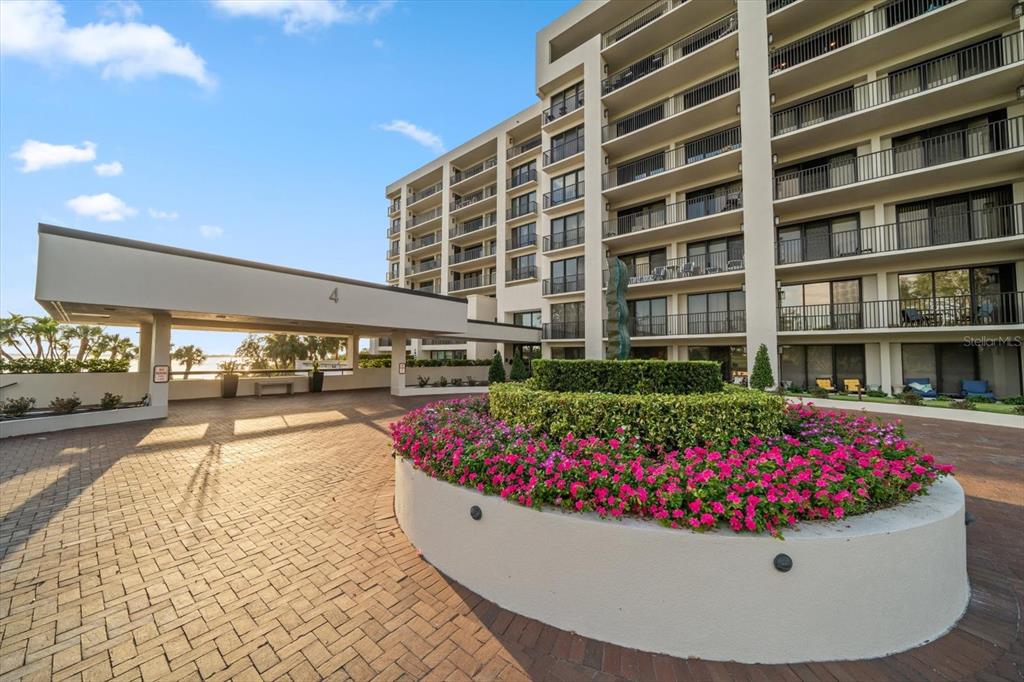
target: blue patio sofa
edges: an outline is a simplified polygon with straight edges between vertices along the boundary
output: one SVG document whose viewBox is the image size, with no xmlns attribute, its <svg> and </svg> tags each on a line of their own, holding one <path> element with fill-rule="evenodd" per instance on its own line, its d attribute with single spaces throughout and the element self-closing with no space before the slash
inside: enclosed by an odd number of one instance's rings
<svg viewBox="0 0 1024 682">
<path fill-rule="evenodd" d="M 976 397 L 982 397 L 990 399 L 995 399 L 994 394 L 989 390 L 989 386 L 987 380 L 963 380 L 961 383 L 961 390 L 965 398 Z"/>
<path fill-rule="evenodd" d="M 922 398 L 937 398 L 938 394 L 934 387 L 933 387 L 929 378 L 907 378 L 905 387 Z"/>
</svg>

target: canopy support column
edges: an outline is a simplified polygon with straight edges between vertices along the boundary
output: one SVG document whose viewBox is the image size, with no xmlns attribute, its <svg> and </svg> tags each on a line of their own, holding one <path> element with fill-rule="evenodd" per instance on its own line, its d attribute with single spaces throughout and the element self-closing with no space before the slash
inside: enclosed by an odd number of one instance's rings
<svg viewBox="0 0 1024 682">
<path fill-rule="evenodd" d="M 392 343 L 390 379 L 391 395 L 396 396 L 401 396 L 405 394 L 406 376 L 406 335 L 399 333 L 392 333 L 391 338 Z"/>
</svg>

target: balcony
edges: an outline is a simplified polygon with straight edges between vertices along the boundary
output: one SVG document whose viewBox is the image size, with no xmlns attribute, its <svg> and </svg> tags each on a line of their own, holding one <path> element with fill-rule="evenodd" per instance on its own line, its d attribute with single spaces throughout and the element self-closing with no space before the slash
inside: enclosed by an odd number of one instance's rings
<svg viewBox="0 0 1024 682">
<path fill-rule="evenodd" d="M 538 134 L 538 136 L 524 142 L 509 147 L 506 152 L 506 159 L 511 160 L 523 155 L 532 150 L 539 148 L 542 143 L 542 139 Z"/>
<path fill-rule="evenodd" d="M 457 238 L 477 232 L 495 226 L 497 221 L 495 213 L 491 213 L 460 223 L 451 228 L 450 233 L 450 238 Z"/>
<path fill-rule="evenodd" d="M 628 269 L 628 286 L 649 285 L 665 282 L 672 282 L 686 278 L 735 273 L 740 280 L 745 265 L 742 253 L 729 254 L 725 252 L 696 255 L 687 257 L 667 260 L 664 265 L 652 266 L 648 263 L 637 264 Z M 608 272 L 604 271 L 604 286 L 607 286 Z"/>
<path fill-rule="evenodd" d="M 738 104 L 739 70 L 733 70 L 714 77 L 656 103 L 619 117 L 602 128 L 602 142 L 609 153 L 616 154 L 628 148 L 644 147 L 695 130 L 710 128 L 718 124 L 736 119 L 736 108 Z"/>
<path fill-rule="evenodd" d="M 390 202 L 388 210 L 389 215 L 393 215 L 401 211 L 401 199 L 395 199 Z"/>
<path fill-rule="evenodd" d="M 564 186 L 547 193 L 543 195 L 544 208 L 546 209 L 555 207 L 582 199 L 584 196 L 584 181 L 580 180 L 573 184 Z"/>
<path fill-rule="evenodd" d="M 399 235 L 401 231 L 401 226 L 400 219 L 392 219 L 391 223 L 388 228 L 387 233 L 387 237 L 394 237 Z"/>
<path fill-rule="evenodd" d="M 965 26 L 980 26 L 995 25 L 1007 21 L 1006 8 L 998 3 L 978 2 L 967 0 L 892 0 L 784 45 L 769 53 L 770 88 L 778 98 L 785 99 L 818 83 L 830 82 L 837 72 L 854 73 L 871 69 L 882 64 L 898 62 L 904 56 L 934 49 L 936 35 L 959 35 Z"/>
<path fill-rule="evenodd" d="M 578 93 L 568 98 L 564 101 L 550 107 L 542 112 L 542 121 L 543 125 L 548 125 L 582 108 L 584 104 L 584 99 L 582 93 Z"/>
<path fill-rule="evenodd" d="M 438 269 L 441 267 L 441 263 L 440 259 L 433 259 L 433 260 L 421 262 L 407 267 L 405 272 L 406 276 L 418 275 Z"/>
<path fill-rule="evenodd" d="M 415 204 L 439 193 L 443 188 L 443 181 L 438 182 L 415 192 L 410 193 L 409 205 L 410 207 Z"/>
<path fill-rule="evenodd" d="M 742 207 L 742 192 L 729 192 L 706 196 L 694 197 L 690 199 L 639 213 L 620 216 L 603 222 L 603 234 L 605 239 L 621 237 L 632 234 L 641 234 L 649 230 L 687 225 L 694 221 L 702 221 L 714 216 L 728 217 L 730 213 L 738 212 Z M 727 224 L 728 220 L 722 220 L 722 225 Z"/>
<path fill-rule="evenodd" d="M 543 295 L 547 296 L 558 295 L 576 292 L 580 292 L 584 290 L 584 274 L 572 275 L 574 276 L 556 277 L 543 280 Z"/>
<path fill-rule="evenodd" d="M 515 237 L 510 238 L 506 240 L 506 250 L 509 251 L 535 246 L 537 242 L 537 234 L 534 232 L 528 232 Z"/>
<path fill-rule="evenodd" d="M 739 125 L 686 143 L 668 151 L 660 152 L 620 164 L 602 175 L 602 186 L 607 198 L 614 200 L 632 194 L 640 193 L 647 194 L 689 184 L 686 180 L 703 181 L 710 178 L 736 174 L 738 155 L 728 153 L 739 150 L 741 145 Z M 712 164 L 704 163 L 716 158 L 720 160 Z M 693 172 L 680 173 L 684 168 Z"/>
<path fill-rule="evenodd" d="M 576 137 L 567 139 L 557 145 L 553 146 L 543 154 L 543 166 L 546 168 L 553 166 L 569 159 L 584 151 L 584 135 L 582 132 Z"/>
<path fill-rule="evenodd" d="M 512 220 L 535 214 L 537 211 L 537 202 L 533 201 L 528 202 L 514 202 L 513 206 L 506 210 L 506 220 Z"/>
<path fill-rule="evenodd" d="M 633 337 L 714 336 L 745 333 L 745 310 L 696 313 L 688 313 L 659 316 L 630 317 L 628 325 L 629 335 Z M 607 320 L 604 320 L 604 332 L 607 336 Z"/>
<path fill-rule="evenodd" d="M 459 280 L 452 280 L 449 284 L 449 292 L 462 291 L 495 285 L 495 276 L 493 272 L 467 277 L 463 277 Z"/>
<path fill-rule="evenodd" d="M 918 249 L 960 245 L 975 242 L 1024 236 L 1024 203 L 1013 204 L 948 215 L 932 216 L 927 218 L 858 229 L 777 241 L 776 264 L 786 265 L 899 252 Z"/>
<path fill-rule="evenodd" d="M 506 189 L 512 189 L 526 185 L 537 180 L 537 171 L 535 167 L 527 169 L 527 171 L 507 178 L 506 181 Z"/>
<path fill-rule="evenodd" d="M 891 120 L 911 120 L 927 115 L 948 103 L 951 96 L 958 102 L 987 100 L 993 93 L 1012 90 L 1019 79 L 1019 65 L 1024 59 L 1024 31 L 1018 31 L 903 69 L 897 70 L 882 78 L 821 96 L 776 112 L 772 116 L 774 142 L 772 150 L 781 155 L 793 154 L 800 140 L 807 138 L 807 145 L 820 145 L 824 127 L 835 130 L 834 135 L 846 138 L 867 134 Z M 807 129 L 814 129 L 805 135 L 799 133 Z"/>
<path fill-rule="evenodd" d="M 481 174 L 488 170 L 493 169 L 497 166 L 497 157 L 495 156 L 484 160 L 465 169 L 453 172 L 450 176 L 450 184 L 453 186 L 468 180 Z"/>
<path fill-rule="evenodd" d="M 398 242 L 394 242 L 386 252 L 386 258 L 390 259 L 399 257 L 400 253 L 400 247 Z"/>
<path fill-rule="evenodd" d="M 602 34 L 602 56 L 609 65 L 620 65 L 635 61 L 648 53 L 651 47 L 665 45 L 692 31 L 694 27 L 704 26 L 736 9 L 735 0 L 661 0 L 641 10 Z"/>
<path fill-rule="evenodd" d="M 418 239 L 409 239 L 406 243 L 406 250 L 407 254 L 429 246 L 439 245 L 441 241 L 441 237 L 439 233 L 433 233 Z"/>
<path fill-rule="evenodd" d="M 399 272 L 395 272 L 387 271 L 386 274 L 386 281 L 393 281 L 398 280 L 399 276 Z"/>
<path fill-rule="evenodd" d="M 581 339 L 585 338 L 585 325 L 583 320 L 568 322 L 556 322 L 544 323 L 542 326 L 542 340 L 548 340 Z"/>
<path fill-rule="evenodd" d="M 543 251 L 548 252 L 583 244 L 585 237 L 585 230 L 582 226 L 568 230 L 543 237 Z"/>
<path fill-rule="evenodd" d="M 767 0 L 767 13 L 771 14 L 797 1 L 798 0 Z"/>
<path fill-rule="evenodd" d="M 519 282 L 537 279 L 537 266 L 528 266 L 523 268 L 513 269 L 509 268 L 506 272 L 506 283 Z"/>
<path fill-rule="evenodd" d="M 1024 291 L 1002 293 L 918 298 L 780 307 L 778 316 L 779 332 L 810 332 L 890 329 L 904 331 L 939 328 L 1016 326 L 1021 324 L 1024 310 Z"/>
<path fill-rule="evenodd" d="M 412 229 L 421 227 L 433 221 L 441 218 L 443 214 L 443 207 L 439 206 L 438 207 L 417 215 L 412 216 L 409 220 L 407 225 L 407 229 Z"/>
<path fill-rule="evenodd" d="M 847 187 L 842 196 L 844 203 L 863 201 L 868 195 L 877 196 L 878 185 L 890 178 L 900 178 L 900 190 L 907 192 L 923 193 L 943 182 L 956 182 L 969 172 L 978 176 L 1019 171 L 1022 156 L 1019 151 L 1024 145 L 1024 116 L 1009 119 L 919 140 L 869 154 L 828 159 L 820 166 L 776 174 L 774 191 L 777 204 L 784 201 L 787 209 L 813 209 L 835 208 L 835 198 L 829 190 Z M 913 176 L 913 182 L 904 176 Z"/>
<path fill-rule="evenodd" d="M 691 78 L 693 74 L 712 72 L 722 64 L 733 60 L 738 41 L 723 39 L 736 33 L 738 25 L 737 16 L 734 12 L 720 18 L 675 42 L 613 73 L 602 81 L 602 94 L 605 108 L 616 109 L 631 101 L 644 101 Z"/>
<path fill-rule="evenodd" d="M 486 244 L 474 248 L 466 249 L 456 253 L 449 254 L 449 265 L 457 265 L 467 263 L 481 259 L 494 256 L 496 252 L 495 248 Z"/>
<path fill-rule="evenodd" d="M 491 185 L 463 196 L 453 195 L 450 210 L 453 214 L 459 212 L 493 197 L 496 196 L 496 185 Z"/>
</svg>

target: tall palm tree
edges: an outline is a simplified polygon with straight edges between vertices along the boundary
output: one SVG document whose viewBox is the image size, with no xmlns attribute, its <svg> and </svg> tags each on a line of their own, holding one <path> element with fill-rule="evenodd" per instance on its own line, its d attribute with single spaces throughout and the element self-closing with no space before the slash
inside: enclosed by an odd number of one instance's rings
<svg viewBox="0 0 1024 682">
<path fill-rule="evenodd" d="M 59 323 L 51 317 L 44 316 L 31 318 L 33 321 L 30 325 L 28 330 L 33 340 L 36 351 L 36 357 L 40 359 L 53 359 L 55 342 L 60 329 Z"/>
<path fill-rule="evenodd" d="M 297 335 L 277 334 L 272 334 L 265 339 L 266 356 L 274 363 L 276 369 L 289 369 L 293 368 L 297 359 L 306 359 L 308 355 L 308 348 Z"/>
<path fill-rule="evenodd" d="M 206 360 L 206 354 L 198 347 L 191 344 L 175 348 L 171 355 L 172 359 L 176 360 L 184 365 L 184 379 L 188 379 L 189 374 L 194 364 L 200 364 Z"/>
<path fill-rule="evenodd" d="M 86 325 L 77 325 L 73 327 L 66 327 L 63 331 L 63 337 L 70 342 L 78 342 L 75 360 L 80 361 L 84 360 L 88 353 L 92 344 L 103 334 L 103 328 L 98 326 Z"/>
<path fill-rule="evenodd" d="M 137 353 L 137 348 L 130 338 L 122 336 L 118 334 L 113 334 L 113 342 L 110 351 L 110 360 L 116 360 L 119 358 L 130 360 L 136 357 Z M 203 361 L 199 360 L 200 364 Z"/>
</svg>

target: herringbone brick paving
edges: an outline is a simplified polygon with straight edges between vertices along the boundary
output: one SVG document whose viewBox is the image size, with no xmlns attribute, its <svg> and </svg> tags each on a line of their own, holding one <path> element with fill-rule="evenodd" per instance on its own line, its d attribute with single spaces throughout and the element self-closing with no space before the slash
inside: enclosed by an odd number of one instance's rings
<svg viewBox="0 0 1024 682">
<path fill-rule="evenodd" d="M 167 420 L 0 441 L 0 677 L 4 680 L 348 679 L 757 680 L 1022 680 L 1022 652 L 1019 617 L 1024 576 L 1024 467 L 1019 432 L 932 420 L 907 420 L 909 433 L 958 466 L 976 523 L 968 530 L 973 595 L 968 613 L 955 630 L 931 645 L 875 661 L 783 666 L 752 666 L 668 658 L 596 642 L 505 611 L 445 578 L 418 556 L 395 523 L 387 423 L 425 400 L 395 399 L 380 390 L 274 398 L 175 403 Z"/>
</svg>

